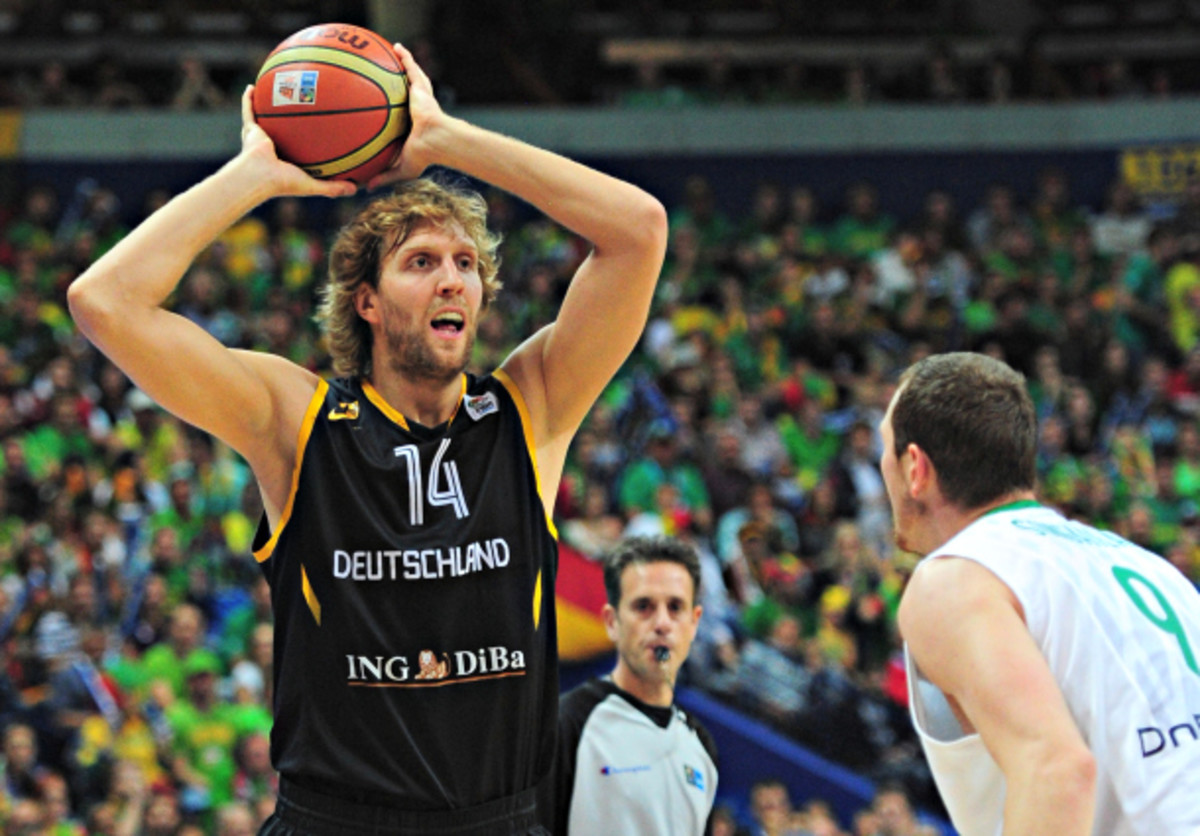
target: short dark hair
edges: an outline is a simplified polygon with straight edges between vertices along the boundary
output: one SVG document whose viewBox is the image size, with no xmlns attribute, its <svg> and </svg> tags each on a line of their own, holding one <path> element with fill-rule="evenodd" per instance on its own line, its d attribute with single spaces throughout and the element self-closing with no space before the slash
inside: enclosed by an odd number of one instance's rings
<svg viewBox="0 0 1200 836">
<path fill-rule="evenodd" d="M 898 795 L 902 797 L 910 810 L 914 810 L 914 803 L 912 794 L 906 785 L 897 780 L 887 780 L 877 785 L 872 801 L 878 801 L 879 798 L 886 795 Z"/>
<path fill-rule="evenodd" d="M 605 589 L 608 603 L 615 608 L 619 605 L 621 593 L 621 579 L 626 568 L 633 564 L 647 564 L 657 562 L 669 562 L 679 564 L 685 568 L 693 581 L 693 604 L 698 595 L 700 587 L 700 570 L 699 557 L 694 547 L 676 538 L 665 536 L 628 537 L 605 557 L 603 563 Z"/>
<path fill-rule="evenodd" d="M 902 376 L 891 414 L 895 454 L 899 458 L 910 444 L 915 444 L 928 455 L 936 470 L 942 493 L 948 501 L 964 509 L 977 508 L 1017 490 L 1032 489 L 1036 483 L 1037 418 L 1022 375 L 1002 362 L 982 354 L 955 352 L 928 356 L 910 367 Z"/>
</svg>

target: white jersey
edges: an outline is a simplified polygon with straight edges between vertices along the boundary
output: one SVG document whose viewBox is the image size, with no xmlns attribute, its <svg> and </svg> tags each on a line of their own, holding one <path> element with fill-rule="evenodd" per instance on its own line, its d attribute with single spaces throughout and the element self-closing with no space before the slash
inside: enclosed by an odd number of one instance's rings
<svg viewBox="0 0 1200 836">
<path fill-rule="evenodd" d="M 1016 506 L 982 516 L 924 560 L 953 556 L 971 559 L 990 570 L 1011 589 L 1024 610 L 1027 627 L 1047 661 L 1098 767 L 1094 836 L 1197 836 L 1200 832 L 1200 594 L 1169 562 L 1113 534 L 1069 520 L 1042 506 Z M 1004 776 L 977 734 L 965 734 L 941 692 L 922 677 L 908 656 L 910 703 L 913 719 L 939 789 L 955 826 L 963 836 L 998 836 L 1003 830 Z"/>
</svg>

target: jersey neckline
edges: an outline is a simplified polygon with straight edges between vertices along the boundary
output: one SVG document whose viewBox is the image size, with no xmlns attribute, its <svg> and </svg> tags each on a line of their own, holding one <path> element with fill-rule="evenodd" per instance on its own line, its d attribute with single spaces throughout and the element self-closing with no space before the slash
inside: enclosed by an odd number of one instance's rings
<svg viewBox="0 0 1200 836">
<path fill-rule="evenodd" d="M 454 410 L 448 420 L 433 427 L 429 427 L 414 421 L 410 423 L 406 416 L 388 403 L 370 381 L 364 378 L 360 379 L 360 384 L 364 394 L 371 403 L 390 420 L 408 432 L 421 431 L 438 435 L 449 429 L 458 413 L 465 397 L 468 387 L 468 376 L 464 373 L 461 377 L 459 397 Z"/>
<path fill-rule="evenodd" d="M 1035 500 L 1024 499 L 1022 500 L 1016 500 L 996 507 L 982 514 L 980 518 L 999 513 L 1024 509 L 1031 508 L 1041 507 L 1041 503 Z"/>
</svg>

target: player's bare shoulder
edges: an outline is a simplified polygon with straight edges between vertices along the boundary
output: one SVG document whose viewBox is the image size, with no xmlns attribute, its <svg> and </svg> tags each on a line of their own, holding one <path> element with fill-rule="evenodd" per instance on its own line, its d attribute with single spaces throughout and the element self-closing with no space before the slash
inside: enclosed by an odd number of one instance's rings
<svg viewBox="0 0 1200 836">
<path fill-rule="evenodd" d="M 238 359 L 250 369 L 261 382 L 263 402 L 253 415 L 246 418 L 255 422 L 247 439 L 229 440 L 247 460 L 264 490 L 270 494 L 287 492 L 301 432 L 307 412 L 322 379 L 317 374 L 283 357 L 265 352 L 235 350 Z"/>
</svg>

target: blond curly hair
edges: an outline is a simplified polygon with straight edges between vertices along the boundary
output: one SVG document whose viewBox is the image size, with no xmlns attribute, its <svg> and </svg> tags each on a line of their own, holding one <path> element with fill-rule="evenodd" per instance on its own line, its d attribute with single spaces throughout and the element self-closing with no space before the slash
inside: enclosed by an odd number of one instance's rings
<svg viewBox="0 0 1200 836">
<path fill-rule="evenodd" d="M 485 308 L 494 300 L 502 285 L 497 277 L 501 236 L 487 228 L 487 205 L 482 195 L 466 187 L 426 177 L 404 182 L 391 193 L 368 203 L 339 233 L 330 253 L 328 281 L 321 289 L 316 319 L 324 336 L 335 375 L 365 377 L 371 373 L 372 334 L 369 326 L 358 314 L 355 304 L 356 291 L 365 282 L 374 288 L 378 287 L 382 265 L 388 254 L 404 242 L 417 226 L 426 223 L 442 226 L 453 222 L 459 224 L 476 247 L 479 275 L 483 284 L 483 304 Z"/>
</svg>

